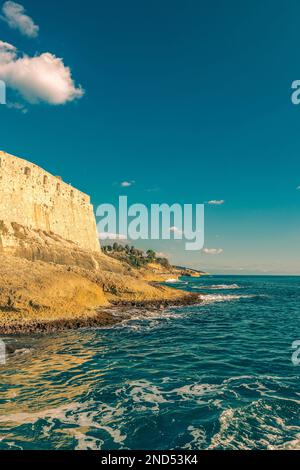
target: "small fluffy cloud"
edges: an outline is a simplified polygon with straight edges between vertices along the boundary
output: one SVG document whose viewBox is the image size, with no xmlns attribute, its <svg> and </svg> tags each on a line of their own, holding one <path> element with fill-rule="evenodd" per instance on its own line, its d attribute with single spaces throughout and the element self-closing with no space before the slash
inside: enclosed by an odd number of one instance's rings
<svg viewBox="0 0 300 470">
<path fill-rule="evenodd" d="M 223 249 L 221 248 L 205 248 L 201 251 L 205 254 L 210 255 L 217 255 L 222 253 L 223 251 Z"/>
<path fill-rule="evenodd" d="M 25 55 L 19 57 L 18 51 L 13 45 L 0 41 L 0 79 L 4 80 L 7 86 L 15 90 L 28 102 L 32 104 L 43 102 L 53 105 L 60 105 L 82 97 L 85 91 L 80 87 L 76 87 L 72 77 L 70 68 L 65 66 L 62 59 L 48 52 L 32 57 Z"/>
<path fill-rule="evenodd" d="M 175 233 L 181 235 L 183 234 L 182 230 L 175 226 L 171 226 L 173 227 L 170 227 L 170 232 Z"/>
<path fill-rule="evenodd" d="M 223 200 L 211 200 L 207 202 L 209 203 L 207 204 L 212 205 L 222 205 L 226 202 Z"/>
<path fill-rule="evenodd" d="M 3 6 L 2 10 L 3 16 L 0 18 L 4 21 L 13 29 L 17 29 L 20 33 L 28 37 L 33 38 L 37 37 L 39 32 L 39 26 L 35 24 L 32 18 L 27 15 L 24 7 L 20 4 L 16 3 L 12 1 L 6 1 Z"/>
<path fill-rule="evenodd" d="M 124 181 L 120 183 L 121 187 L 128 187 L 132 186 L 135 182 L 136 181 Z"/>
<path fill-rule="evenodd" d="M 300 190 L 300 184 L 299 187 L 298 185 L 296 189 L 299 190 Z"/>
</svg>

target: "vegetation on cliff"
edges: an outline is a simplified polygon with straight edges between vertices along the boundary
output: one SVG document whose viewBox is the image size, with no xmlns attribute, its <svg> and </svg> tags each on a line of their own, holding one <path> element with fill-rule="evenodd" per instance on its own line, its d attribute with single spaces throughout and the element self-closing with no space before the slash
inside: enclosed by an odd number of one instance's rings
<svg viewBox="0 0 300 470">
<path fill-rule="evenodd" d="M 171 268 L 170 264 L 167 258 L 158 256 L 155 251 L 150 249 L 145 252 L 127 244 L 124 246 L 116 242 L 112 245 L 106 245 L 102 247 L 103 252 L 109 256 L 119 260 L 123 261 L 136 268 L 140 268 L 145 267 L 149 264 L 155 262 L 167 269 Z"/>
</svg>

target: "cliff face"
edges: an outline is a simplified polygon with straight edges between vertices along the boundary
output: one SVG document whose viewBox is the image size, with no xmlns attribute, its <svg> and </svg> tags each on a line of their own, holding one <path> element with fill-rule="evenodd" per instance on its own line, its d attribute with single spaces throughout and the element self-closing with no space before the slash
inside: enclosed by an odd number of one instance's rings
<svg viewBox="0 0 300 470">
<path fill-rule="evenodd" d="M 40 230 L 31 229 L 23 226 L 15 222 L 10 223 L 0 220 L 0 253 L 6 254 L 26 259 L 30 261 L 42 261 L 62 265 L 82 267 L 88 269 L 98 269 L 97 256 L 101 256 L 101 252 L 91 251 L 85 250 L 81 248 L 75 243 L 64 239 L 58 235 L 51 232 Z"/>
<path fill-rule="evenodd" d="M 100 325 L 106 325 L 118 321 L 114 315 L 98 308 L 117 303 L 174 302 L 189 301 L 191 294 L 148 282 L 157 278 L 157 274 L 152 270 L 140 271 L 130 266 L 127 262 L 109 257 L 101 252 L 96 233 L 96 223 L 89 197 L 36 166 L 0 151 L 0 334 L 38 331 L 50 331 L 57 328 Z"/>
<path fill-rule="evenodd" d="M 39 230 L 54 234 L 74 243 L 81 248 L 99 253 L 100 247 L 97 236 L 95 218 L 89 196 L 79 191 L 37 166 L 25 160 L 15 157 L 4 152 L 0 152 L 0 225 L 5 227 L 1 234 L 1 242 L 2 251 L 12 250 L 15 240 L 13 235 L 14 231 L 13 223 L 34 230 Z"/>
</svg>

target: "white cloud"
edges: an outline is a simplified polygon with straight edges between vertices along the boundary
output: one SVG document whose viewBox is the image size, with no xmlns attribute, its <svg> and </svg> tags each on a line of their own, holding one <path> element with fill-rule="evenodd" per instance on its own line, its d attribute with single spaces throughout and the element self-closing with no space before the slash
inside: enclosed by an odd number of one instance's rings
<svg viewBox="0 0 300 470">
<path fill-rule="evenodd" d="M 28 37 L 34 38 L 38 36 L 39 31 L 39 27 L 34 23 L 33 19 L 26 14 L 25 8 L 21 5 L 12 1 L 6 1 L 4 4 L 2 9 L 3 15 L 1 18 L 4 21 L 13 29 L 17 29 L 22 34 Z"/>
<path fill-rule="evenodd" d="M 85 91 L 80 87 L 76 87 L 72 77 L 70 68 L 65 66 L 62 59 L 48 52 L 32 57 L 25 55 L 19 57 L 17 49 L 13 45 L 0 41 L 0 79 L 4 80 L 7 86 L 15 90 L 28 102 L 32 104 L 36 104 L 40 102 L 45 102 L 52 105 L 60 105 L 82 97 Z"/>
<path fill-rule="evenodd" d="M 183 234 L 182 230 L 176 227 L 177 226 L 174 226 L 170 227 L 170 232 L 182 235 Z"/>
<path fill-rule="evenodd" d="M 222 205 L 226 202 L 223 200 L 211 200 L 207 202 L 209 203 L 207 204 L 212 205 Z"/>
<path fill-rule="evenodd" d="M 7 63 L 15 59 L 16 55 L 16 48 L 12 45 L 6 42 L 0 40 L 0 58 L 2 63 Z"/>
<path fill-rule="evenodd" d="M 205 254 L 210 255 L 217 255 L 222 253 L 223 251 L 223 249 L 221 248 L 205 248 L 201 251 Z"/>
<path fill-rule="evenodd" d="M 121 183 L 121 187 L 128 187 L 132 186 L 135 182 L 136 181 L 124 181 L 122 182 Z"/>
<path fill-rule="evenodd" d="M 98 238 L 101 240 L 108 240 L 106 239 L 115 240 L 127 240 L 126 236 L 125 235 L 113 233 L 106 232 L 104 233 L 98 233 Z"/>
<path fill-rule="evenodd" d="M 300 184 L 299 187 L 298 185 L 296 189 L 299 190 L 300 190 Z"/>
<path fill-rule="evenodd" d="M 169 258 L 169 255 L 167 253 L 161 252 L 156 252 L 156 257 L 159 258 Z"/>
</svg>

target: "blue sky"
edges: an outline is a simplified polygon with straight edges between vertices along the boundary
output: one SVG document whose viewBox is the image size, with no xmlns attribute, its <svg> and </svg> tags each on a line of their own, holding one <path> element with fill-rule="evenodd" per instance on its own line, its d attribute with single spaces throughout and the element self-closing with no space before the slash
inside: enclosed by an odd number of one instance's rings
<svg viewBox="0 0 300 470">
<path fill-rule="evenodd" d="M 32 96 L 23 99 L 13 88 L 8 88 L 8 99 L 12 107 L 0 106 L 1 132 L 1 149 L 34 162 L 90 194 L 95 206 L 103 202 L 116 202 L 119 195 L 128 194 L 130 203 L 200 203 L 211 200 L 225 200 L 223 205 L 206 207 L 206 248 L 220 248 L 224 251 L 216 256 L 199 252 L 186 252 L 179 241 L 149 243 L 152 247 L 169 255 L 172 262 L 183 264 L 217 273 L 269 273 L 300 274 L 299 237 L 300 169 L 300 107 L 291 103 L 291 82 L 300 78 L 300 67 L 298 54 L 300 5 L 298 1 L 186 1 L 167 0 L 106 2 L 93 0 L 87 3 L 75 0 L 53 1 L 19 0 L 40 30 L 29 31 L 16 29 L 6 21 L 0 21 L 0 40 L 18 48 L 18 58 L 25 52 L 30 58 L 47 52 L 63 61 L 72 73 L 73 87 L 65 104 L 53 104 L 50 97 L 34 104 Z M 85 96 L 72 97 L 81 84 Z M 128 189 L 120 186 L 121 181 L 135 181 Z"/>
</svg>

